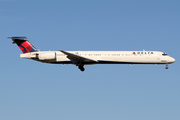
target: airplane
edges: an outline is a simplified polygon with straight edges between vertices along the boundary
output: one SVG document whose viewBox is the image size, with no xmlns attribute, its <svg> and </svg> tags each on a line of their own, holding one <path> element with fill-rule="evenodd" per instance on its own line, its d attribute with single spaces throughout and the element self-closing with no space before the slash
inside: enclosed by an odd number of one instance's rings
<svg viewBox="0 0 180 120">
<path fill-rule="evenodd" d="M 144 51 L 146 50 L 140 51 L 66 51 L 62 50 L 54 51 L 41 51 L 37 49 L 28 41 L 27 37 L 8 37 L 6 38 L 12 39 L 13 43 L 18 45 L 18 46 L 23 53 L 24 54 L 20 54 L 20 57 L 30 59 L 44 63 L 61 64 L 73 64 L 77 66 L 81 71 L 85 71 L 84 65 L 101 64 L 166 64 L 166 69 L 168 69 L 168 64 L 174 63 L 175 59 L 174 58 L 167 55 L 166 53 L 158 51 Z"/>
</svg>

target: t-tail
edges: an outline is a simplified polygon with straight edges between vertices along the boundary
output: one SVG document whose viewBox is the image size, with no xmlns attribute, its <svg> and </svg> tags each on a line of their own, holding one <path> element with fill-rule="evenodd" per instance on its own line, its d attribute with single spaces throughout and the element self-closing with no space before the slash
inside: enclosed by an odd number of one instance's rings
<svg viewBox="0 0 180 120">
<path fill-rule="evenodd" d="M 18 46 L 21 50 L 23 53 L 36 52 L 41 50 L 36 49 L 28 40 L 27 37 L 6 37 L 12 39 L 13 43 L 18 45 Z"/>
</svg>

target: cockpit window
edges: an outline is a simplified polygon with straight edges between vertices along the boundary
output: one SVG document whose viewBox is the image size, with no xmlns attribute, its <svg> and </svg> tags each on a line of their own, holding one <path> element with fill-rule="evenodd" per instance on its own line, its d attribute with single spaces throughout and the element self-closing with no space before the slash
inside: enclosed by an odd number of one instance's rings
<svg viewBox="0 0 180 120">
<path fill-rule="evenodd" d="M 163 56 L 167 56 L 167 54 L 165 53 L 162 54 Z"/>
</svg>

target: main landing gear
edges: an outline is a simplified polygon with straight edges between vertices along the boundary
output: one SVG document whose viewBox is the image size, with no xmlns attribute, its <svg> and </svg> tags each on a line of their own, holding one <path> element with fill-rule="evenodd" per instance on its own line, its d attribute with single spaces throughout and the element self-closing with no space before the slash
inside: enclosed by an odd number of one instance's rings
<svg viewBox="0 0 180 120">
<path fill-rule="evenodd" d="M 167 63 L 165 69 L 168 69 L 169 68 L 168 65 Z"/>
<path fill-rule="evenodd" d="M 84 65 L 81 64 L 77 67 L 83 72 L 85 70 Z"/>
</svg>

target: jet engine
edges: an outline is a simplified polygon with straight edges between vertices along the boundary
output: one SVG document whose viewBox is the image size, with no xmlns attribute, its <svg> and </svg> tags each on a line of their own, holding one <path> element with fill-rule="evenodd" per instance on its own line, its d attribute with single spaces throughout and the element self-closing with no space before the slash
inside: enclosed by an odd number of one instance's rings
<svg viewBox="0 0 180 120">
<path fill-rule="evenodd" d="M 56 59 L 56 55 L 55 52 L 48 52 L 50 53 L 46 52 L 48 53 L 39 53 L 37 56 L 38 59 L 41 60 L 55 60 Z"/>
</svg>

